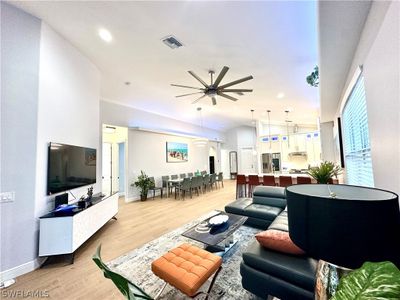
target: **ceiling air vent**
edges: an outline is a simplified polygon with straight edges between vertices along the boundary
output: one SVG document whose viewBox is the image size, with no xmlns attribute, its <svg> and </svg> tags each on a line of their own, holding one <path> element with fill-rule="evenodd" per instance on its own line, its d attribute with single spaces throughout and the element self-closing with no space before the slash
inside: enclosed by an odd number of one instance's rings
<svg viewBox="0 0 400 300">
<path fill-rule="evenodd" d="M 175 49 L 183 46 L 183 44 L 179 41 L 175 37 L 171 35 L 172 36 L 168 36 L 162 39 L 162 42 L 172 49 Z"/>
</svg>

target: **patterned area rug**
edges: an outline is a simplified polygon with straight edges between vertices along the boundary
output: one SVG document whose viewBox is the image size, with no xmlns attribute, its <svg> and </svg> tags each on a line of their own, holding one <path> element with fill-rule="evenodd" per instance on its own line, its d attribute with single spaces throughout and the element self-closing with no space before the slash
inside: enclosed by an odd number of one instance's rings
<svg viewBox="0 0 400 300">
<path fill-rule="evenodd" d="M 203 244 L 181 236 L 183 232 L 205 219 L 218 213 L 214 211 L 206 215 L 158 238 L 146 244 L 141 247 L 115 259 L 108 263 L 109 267 L 127 278 L 141 287 L 150 295 L 155 296 L 163 285 L 163 281 L 154 275 L 151 270 L 151 262 L 170 250 L 184 242 L 188 242 L 199 247 L 203 247 Z M 242 253 L 250 243 L 254 241 L 254 235 L 261 230 L 246 226 L 241 226 L 233 235 L 238 242 L 224 255 L 223 259 L 222 270 L 218 276 L 209 299 L 236 299 L 240 300 L 253 299 L 258 299 L 241 287 L 240 265 L 242 258 Z M 172 286 L 167 285 L 162 295 L 161 299 L 190 299 Z M 212 279 L 204 284 L 201 290 L 206 291 Z"/>
</svg>

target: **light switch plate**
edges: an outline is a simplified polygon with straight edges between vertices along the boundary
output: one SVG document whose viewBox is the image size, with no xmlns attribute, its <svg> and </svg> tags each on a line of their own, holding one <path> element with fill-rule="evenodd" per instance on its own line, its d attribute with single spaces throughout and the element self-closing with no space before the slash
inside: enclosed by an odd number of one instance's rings
<svg viewBox="0 0 400 300">
<path fill-rule="evenodd" d="M 0 193 L 0 203 L 4 203 L 13 202 L 15 199 L 15 192 L 2 192 L 4 193 Z"/>
</svg>

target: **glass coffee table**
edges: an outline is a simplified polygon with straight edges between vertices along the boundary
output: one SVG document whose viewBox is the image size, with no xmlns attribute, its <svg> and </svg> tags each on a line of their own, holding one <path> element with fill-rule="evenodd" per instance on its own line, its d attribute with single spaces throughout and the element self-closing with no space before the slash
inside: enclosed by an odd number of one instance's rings
<svg viewBox="0 0 400 300">
<path fill-rule="evenodd" d="M 222 256 L 232 248 L 237 242 L 234 238 L 234 233 L 247 219 L 247 217 L 232 214 L 218 211 L 218 213 L 202 221 L 198 224 L 189 229 L 182 234 L 182 236 L 192 239 L 205 244 L 205 249 L 218 255 Z M 221 225 L 217 226 L 212 226 L 209 224 L 209 220 L 214 217 L 221 214 L 223 215 L 227 215 L 229 218 L 227 222 Z"/>
</svg>

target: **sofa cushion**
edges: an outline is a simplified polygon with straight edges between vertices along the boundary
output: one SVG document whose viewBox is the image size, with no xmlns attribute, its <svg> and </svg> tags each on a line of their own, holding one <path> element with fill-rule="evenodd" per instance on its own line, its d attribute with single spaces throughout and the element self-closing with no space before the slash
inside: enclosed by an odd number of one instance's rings
<svg viewBox="0 0 400 300">
<path fill-rule="evenodd" d="M 240 198 L 233 202 L 232 202 L 225 206 L 225 210 L 227 213 L 231 213 L 235 214 L 244 215 L 244 209 L 253 203 L 251 198 Z"/>
<path fill-rule="evenodd" d="M 253 217 L 273 221 L 278 215 L 282 210 L 281 208 L 266 205 L 256 204 L 251 204 L 245 208 L 243 212 L 245 216 Z"/>
<path fill-rule="evenodd" d="M 288 223 L 287 210 L 285 210 L 281 212 L 270 225 L 268 228 L 268 229 L 272 229 L 284 231 L 288 232 L 289 231 L 288 227 Z"/>
<path fill-rule="evenodd" d="M 255 236 L 257 240 L 263 247 L 280 252 L 285 253 L 296 255 L 302 255 L 306 253 L 303 250 L 294 244 L 292 240 L 291 240 L 287 231 L 283 231 L 271 229 L 257 233 Z"/>
<path fill-rule="evenodd" d="M 253 203 L 258 204 L 280 207 L 281 209 L 285 208 L 286 204 L 286 201 L 285 188 L 281 187 L 263 186 L 258 186 L 254 188 L 253 197 Z"/>
<path fill-rule="evenodd" d="M 257 241 L 253 241 L 243 254 L 243 260 L 246 265 L 262 272 L 281 279 L 292 284 L 297 285 L 311 291 L 313 291 L 315 283 L 315 276 L 317 261 L 311 258 L 304 256 L 294 256 L 289 254 L 285 254 L 264 248 Z"/>
</svg>

